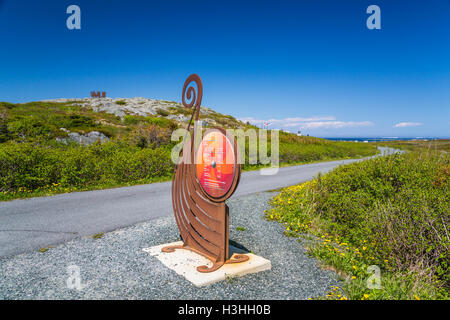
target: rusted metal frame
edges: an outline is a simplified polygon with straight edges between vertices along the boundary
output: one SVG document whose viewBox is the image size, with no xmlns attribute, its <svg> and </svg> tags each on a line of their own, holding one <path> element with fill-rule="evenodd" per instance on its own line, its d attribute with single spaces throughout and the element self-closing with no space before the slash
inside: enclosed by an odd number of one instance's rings
<svg viewBox="0 0 450 320">
<path fill-rule="evenodd" d="M 192 222 L 189 218 L 185 216 L 187 210 L 190 210 L 186 206 L 183 200 L 183 191 L 181 186 L 179 185 L 180 189 L 178 191 L 179 197 L 176 198 L 177 203 L 182 210 L 180 210 L 181 219 L 186 220 L 187 223 L 184 224 L 189 236 L 202 248 L 207 251 L 206 254 L 214 256 L 220 254 L 220 248 L 212 245 L 210 242 L 206 241 L 202 234 L 198 234 L 197 230 L 193 229 L 193 225 L 197 225 L 197 221 L 193 220 Z M 181 175 L 186 167 L 185 163 L 181 168 Z M 185 219 L 182 218 L 184 214 Z"/>
<path fill-rule="evenodd" d="M 192 234 L 197 241 L 205 248 L 214 253 L 219 254 L 220 250 L 220 234 L 211 230 L 207 228 L 202 224 L 200 222 L 197 217 L 193 216 L 191 209 L 192 207 L 190 206 L 188 207 L 186 202 L 183 201 L 182 203 L 185 215 L 190 224 L 189 229 L 194 231 L 195 233 Z M 182 189 L 182 197 L 190 197 L 185 193 Z M 193 202 L 191 206 L 196 206 Z M 198 235 L 198 237 L 195 236 Z"/>
<path fill-rule="evenodd" d="M 174 169 L 172 192 L 172 199 L 175 218 L 183 241 L 183 245 L 166 247 L 161 251 L 172 252 L 176 249 L 187 249 L 198 253 L 206 257 L 213 262 L 212 267 L 200 266 L 196 269 L 200 272 L 211 272 L 216 270 L 226 263 L 236 263 L 248 260 L 248 255 L 236 254 L 229 260 L 229 210 L 224 201 L 234 193 L 240 178 L 241 166 L 236 162 L 239 157 L 239 152 L 236 139 L 228 137 L 224 129 L 214 128 L 224 134 L 233 144 L 235 163 L 233 181 L 229 189 L 223 196 L 218 198 L 212 197 L 205 191 L 199 182 L 196 174 L 194 161 L 195 149 L 194 151 L 195 135 L 190 141 L 190 164 L 185 162 L 187 155 L 183 154 L 180 162 Z M 193 113 L 187 126 L 188 131 L 193 119 L 198 121 L 203 90 L 201 80 L 197 75 L 190 75 L 184 84 L 182 98 L 184 106 L 189 108 L 194 107 Z M 197 94 L 193 87 L 188 85 L 194 81 L 197 85 Z M 190 104 L 186 102 L 185 97 L 191 100 Z"/>
</svg>

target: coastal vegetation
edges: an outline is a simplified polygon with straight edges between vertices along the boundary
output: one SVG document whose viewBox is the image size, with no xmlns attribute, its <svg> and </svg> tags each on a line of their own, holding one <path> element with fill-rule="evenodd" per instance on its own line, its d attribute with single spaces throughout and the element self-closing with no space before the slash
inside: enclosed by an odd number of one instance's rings
<svg viewBox="0 0 450 320">
<path fill-rule="evenodd" d="M 450 152 L 450 139 L 423 140 L 418 139 L 414 140 L 396 140 L 392 141 L 376 142 L 375 144 L 379 146 L 395 148 L 410 151 L 420 150 L 424 150 L 443 151 Z"/>
<path fill-rule="evenodd" d="M 331 288 L 325 299 L 449 299 L 450 275 L 449 239 L 450 209 L 449 185 L 450 173 L 450 158 L 447 152 L 420 145 L 415 147 L 414 151 L 375 158 L 342 166 L 325 175 L 320 175 L 312 181 L 283 189 L 271 202 L 271 209 L 266 211 L 266 218 L 284 224 L 285 235 L 297 238 L 308 245 L 308 252 L 319 259 L 324 266 L 337 272 L 342 280 L 342 285 Z"/>
<path fill-rule="evenodd" d="M 163 101 L 154 114 L 145 115 L 128 112 L 121 116 L 108 112 L 96 110 L 91 106 L 75 101 L 64 102 L 34 102 L 19 104 L 0 102 L 0 200 L 7 200 L 75 191 L 99 189 L 169 180 L 172 176 L 173 166 L 170 155 L 175 142 L 171 142 L 171 135 L 174 130 L 185 125 L 185 119 L 191 110 L 174 103 Z M 280 165 L 288 165 L 338 159 L 367 157 L 374 154 L 378 151 L 375 145 L 350 142 L 334 142 L 312 137 L 299 136 L 280 131 Z M 256 128 L 232 118 L 209 109 L 207 113 L 201 113 L 200 118 L 206 123 L 227 128 Z M 75 139 L 92 132 L 98 133 L 93 137 L 103 137 L 94 143 L 88 144 L 81 144 Z M 129 107 L 133 101 L 122 99 L 115 102 L 114 107 Z M 258 162 L 254 164 L 244 164 L 243 170 L 253 170 L 264 166 Z M 248 144 L 245 151 L 248 159 Z M 145 102 L 141 101 L 136 105 L 140 106 Z"/>
</svg>

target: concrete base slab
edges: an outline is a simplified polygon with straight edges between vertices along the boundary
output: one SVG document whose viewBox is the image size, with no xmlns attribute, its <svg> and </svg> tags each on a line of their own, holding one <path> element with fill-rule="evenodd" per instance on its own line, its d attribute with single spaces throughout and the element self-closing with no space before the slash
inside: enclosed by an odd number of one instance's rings
<svg viewBox="0 0 450 320">
<path fill-rule="evenodd" d="M 214 272 L 206 273 L 201 273 L 196 270 L 197 266 L 205 265 L 212 266 L 212 262 L 201 255 L 189 250 L 181 249 L 177 249 L 173 252 L 167 253 L 161 251 L 162 247 L 177 245 L 182 245 L 182 241 L 175 242 L 142 249 L 146 252 L 160 260 L 164 265 L 178 274 L 183 276 L 197 287 L 205 286 L 228 278 L 237 277 L 252 273 L 255 273 L 271 269 L 271 261 L 251 253 L 248 253 L 230 245 L 229 249 L 231 254 L 237 253 L 249 255 L 249 260 L 245 262 L 230 264 L 226 264 Z"/>
</svg>

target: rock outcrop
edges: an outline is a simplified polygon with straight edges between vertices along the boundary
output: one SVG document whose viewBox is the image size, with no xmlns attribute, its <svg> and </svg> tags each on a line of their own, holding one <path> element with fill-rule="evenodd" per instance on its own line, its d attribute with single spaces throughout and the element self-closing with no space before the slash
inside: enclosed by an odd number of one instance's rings
<svg viewBox="0 0 450 320">
<path fill-rule="evenodd" d="M 60 128 L 60 129 L 68 134 L 67 138 L 60 137 L 56 138 L 56 141 L 64 143 L 68 143 L 68 139 L 76 142 L 82 145 L 89 145 L 99 141 L 102 143 L 108 141 L 109 139 L 107 136 L 100 132 L 96 131 L 92 131 L 86 134 L 82 134 L 75 132 L 71 132 L 68 130 L 64 128 Z"/>
<path fill-rule="evenodd" d="M 141 97 L 137 97 L 135 98 L 95 98 L 73 99 L 60 99 L 44 100 L 50 102 L 73 102 L 78 105 L 91 107 L 93 111 L 98 112 L 102 111 L 108 113 L 113 114 L 122 118 L 127 114 L 144 116 L 157 115 L 159 114 L 168 118 L 172 118 L 178 121 L 186 122 L 190 119 L 182 114 L 172 115 L 169 111 L 174 108 L 184 108 L 181 104 L 174 102 L 150 99 Z M 202 107 L 199 114 L 207 115 L 215 112 L 211 109 Z M 166 111 L 168 115 L 160 114 Z"/>
</svg>

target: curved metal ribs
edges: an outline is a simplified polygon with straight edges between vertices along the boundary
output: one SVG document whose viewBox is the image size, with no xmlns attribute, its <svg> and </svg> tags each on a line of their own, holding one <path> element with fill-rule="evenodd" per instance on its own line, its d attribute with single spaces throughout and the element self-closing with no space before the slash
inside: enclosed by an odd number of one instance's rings
<svg viewBox="0 0 450 320">
<path fill-rule="evenodd" d="M 232 258 L 229 257 L 229 211 L 225 201 L 233 192 L 237 186 L 240 175 L 240 165 L 237 168 L 231 192 L 228 193 L 226 198 L 214 199 L 204 192 L 195 175 L 194 152 L 194 145 L 195 137 L 185 142 L 190 144 L 190 152 L 183 153 L 179 164 L 175 167 L 172 184 L 172 204 L 175 217 L 184 245 L 164 247 L 162 252 L 172 252 L 176 249 L 188 249 L 203 255 L 213 262 L 211 268 L 205 265 L 197 267 L 198 272 L 211 272 L 216 270 L 226 263 L 235 263 L 249 260 L 248 256 L 240 254 L 234 254 Z M 191 117 L 186 130 L 190 130 L 192 119 L 198 120 L 202 96 L 202 85 L 200 77 L 194 74 L 188 77 L 183 88 L 183 105 L 189 108 L 195 106 Z M 189 86 L 194 81 L 197 86 L 197 95 L 194 87 Z M 192 102 L 186 103 L 185 96 Z M 195 135 L 195 130 L 190 131 Z"/>
</svg>

